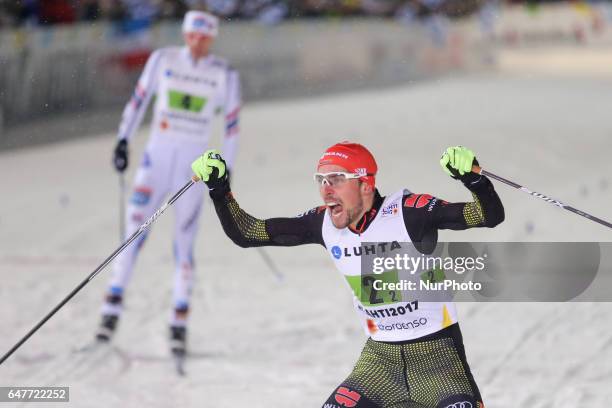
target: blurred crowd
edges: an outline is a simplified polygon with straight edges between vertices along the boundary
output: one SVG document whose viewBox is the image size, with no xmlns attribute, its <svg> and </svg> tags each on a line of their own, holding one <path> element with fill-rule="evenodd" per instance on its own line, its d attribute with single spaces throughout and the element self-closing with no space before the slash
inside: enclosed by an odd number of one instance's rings
<svg viewBox="0 0 612 408">
<path fill-rule="evenodd" d="M 101 20 L 120 22 L 136 22 L 149 23 L 166 19 L 180 19 L 188 9 L 208 10 L 226 20 L 249 19 L 269 24 L 274 24 L 288 18 L 358 16 L 368 15 L 405 18 L 424 17 L 432 13 L 440 13 L 451 16 L 462 15 L 472 12 L 482 3 L 489 0 L 0 0 L 0 27 L 8 27 L 63 24 Z"/>
</svg>

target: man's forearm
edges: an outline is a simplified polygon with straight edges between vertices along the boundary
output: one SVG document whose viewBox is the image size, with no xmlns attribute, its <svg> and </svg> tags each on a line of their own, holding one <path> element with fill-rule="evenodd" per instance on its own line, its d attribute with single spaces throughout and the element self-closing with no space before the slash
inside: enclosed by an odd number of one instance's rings
<svg viewBox="0 0 612 408">
<path fill-rule="evenodd" d="M 244 248 L 271 245 L 270 236 L 266 233 L 265 221 L 254 217 L 242 210 L 233 196 L 229 188 L 221 190 L 221 189 L 211 191 L 211 195 L 215 208 L 217 214 L 226 235 L 237 245 Z"/>
<path fill-rule="evenodd" d="M 321 233 L 321 229 L 324 213 L 320 208 L 314 209 L 299 217 L 287 218 L 281 218 L 259 219 L 249 214 L 240 207 L 227 186 L 223 188 L 210 191 L 216 211 L 226 235 L 235 243 L 243 248 L 265 246 L 294 246 L 314 243 L 324 245 Z"/>
<path fill-rule="evenodd" d="M 494 227 L 503 221 L 505 217 L 504 208 L 498 195 L 494 189 L 493 185 L 489 179 L 483 176 L 479 176 L 479 178 L 470 182 L 464 182 L 464 185 L 471 191 L 474 198 L 474 202 L 465 203 L 463 214 L 465 221 L 468 227 Z"/>
<path fill-rule="evenodd" d="M 470 202 L 456 203 L 444 203 L 437 202 L 432 210 L 431 225 L 422 227 L 425 231 L 429 228 L 441 229 L 462 230 L 475 227 L 493 227 L 500 223 L 504 220 L 504 211 L 502 203 L 494 189 L 492 183 L 485 176 L 471 175 L 462 180 L 465 186 L 471 191 L 474 201 Z"/>
</svg>

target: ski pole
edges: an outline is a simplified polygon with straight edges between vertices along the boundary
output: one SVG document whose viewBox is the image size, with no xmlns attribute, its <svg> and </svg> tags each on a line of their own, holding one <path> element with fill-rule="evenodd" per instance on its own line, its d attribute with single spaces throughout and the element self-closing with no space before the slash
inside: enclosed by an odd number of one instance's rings
<svg viewBox="0 0 612 408">
<path fill-rule="evenodd" d="M 284 276 L 276 266 L 272 259 L 271 258 L 264 249 L 260 247 L 256 247 L 257 250 L 261 257 L 277 280 L 278 282 L 282 282 L 284 280 Z"/>
<path fill-rule="evenodd" d="M 120 188 L 119 195 L 119 232 L 120 238 L 119 242 L 123 242 L 125 235 L 125 178 L 124 173 L 119 173 L 119 190 Z"/>
<path fill-rule="evenodd" d="M 86 278 L 74 289 L 37 324 L 19 341 L 5 354 L 0 359 L 0 366 L 6 360 L 54 315 L 58 311 L 73 297 L 97 275 L 130 244 L 144 232 L 145 232 L 155 220 L 199 179 L 194 177 L 177 192 L 144 223 L 119 247 L 107 258 Z"/>
<path fill-rule="evenodd" d="M 508 185 L 533 196 L 541 199 L 565 210 L 570 211 L 576 214 L 612 229 L 612 224 L 604 220 L 584 212 L 573 207 L 565 204 L 557 200 L 537 192 L 529 190 L 529 189 L 516 183 L 489 172 L 475 165 L 472 168 L 472 172 L 489 177 Z"/>
</svg>

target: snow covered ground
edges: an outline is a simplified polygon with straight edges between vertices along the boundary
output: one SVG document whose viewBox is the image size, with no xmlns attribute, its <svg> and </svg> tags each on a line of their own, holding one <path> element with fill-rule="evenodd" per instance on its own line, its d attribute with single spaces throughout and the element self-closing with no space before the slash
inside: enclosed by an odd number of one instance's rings
<svg viewBox="0 0 612 408">
<path fill-rule="evenodd" d="M 210 205 L 204 212 L 196 254 L 199 278 L 194 297 L 189 341 L 193 356 L 187 363 L 187 377 L 178 377 L 168 356 L 166 321 L 170 310 L 172 209 L 157 222 L 140 258 L 126 301 L 127 307 L 112 349 L 89 353 L 74 351 L 91 341 L 109 271 L 104 271 L 0 368 L 0 386 L 70 386 L 70 407 L 146 406 L 151 407 L 318 407 L 349 372 L 365 340 L 352 309 L 350 296 L 324 250 L 314 246 L 266 250 L 286 276 L 278 283 L 256 250 L 239 249 L 224 236 Z M 263 103 L 245 107 L 242 124 L 242 141 L 232 189 L 243 208 L 260 217 L 298 214 L 320 203 L 310 175 L 323 149 L 337 141 L 352 138 L 369 146 L 379 161 L 379 185 L 384 194 L 402 187 L 456 201 L 471 198 L 460 184 L 446 177 L 437 162 L 444 147 L 461 143 L 475 150 L 482 167 L 608 220 L 612 201 L 612 120 L 612 79 L 601 78 L 492 74 L 425 82 L 377 92 L 364 92 L 312 99 Z M 114 137 L 109 135 L 0 154 L 1 209 L 0 214 L 0 354 L 4 352 L 118 246 L 118 180 L 109 163 Z M 488 407 L 606 407 L 612 397 L 612 305 L 603 303 L 529 304 L 462 304 L 458 305 L 469 360 Z M 441 239 L 523 241 L 611 241 L 610 230 L 497 183 L 506 211 L 506 221 L 496 229 L 441 233 Z M 146 138 L 145 130 L 132 150 L 131 176 Z"/>
</svg>

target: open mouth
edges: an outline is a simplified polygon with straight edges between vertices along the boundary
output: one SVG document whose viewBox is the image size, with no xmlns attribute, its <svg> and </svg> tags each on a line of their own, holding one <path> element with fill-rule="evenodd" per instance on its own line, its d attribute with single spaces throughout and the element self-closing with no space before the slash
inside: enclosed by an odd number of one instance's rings
<svg viewBox="0 0 612 408">
<path fill-rule="evenodd" d="M 336 202 L 327 202 L 326 204 L 330 211 L 330 213 L 332 217 L 336 217 L 340 216 L 343 211 L 343 206 L 340 204 Z"/>
</svg>

